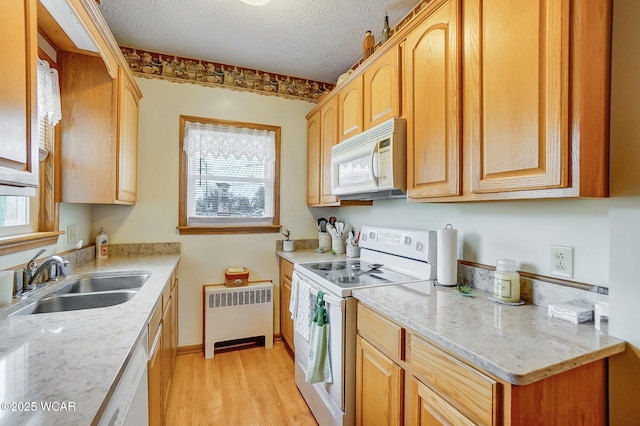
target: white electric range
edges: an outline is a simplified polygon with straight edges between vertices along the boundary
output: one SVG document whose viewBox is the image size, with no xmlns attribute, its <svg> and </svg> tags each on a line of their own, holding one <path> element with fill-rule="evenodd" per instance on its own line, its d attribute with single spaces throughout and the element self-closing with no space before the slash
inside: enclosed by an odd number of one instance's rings
<svg viewBox="0 0 640 426">
<path fill-rule="evenodd" d="M 294 267 L 292 296 L 297 298 L 297 315 L 294 319 L 295 377 L 297 385 L 319 424 L 323 425 L 350 425 L 355 423 L 355 362 L 356 300 L 350 295 L 354 289 L 432 280 L 436 278 L 436 232 L 368 226 L 362 226 L 359 244 L 361 250 L 359 259 L 298 263 Z M 316 296 L 319 291 L 323 291 L 328 320 L 329 354 L 333 380 L 329 383 L 307 383 L 305 376 L 309 354 L 309 314 L 301 316 L 300 312 L 313 313 Z"/>
</svg>

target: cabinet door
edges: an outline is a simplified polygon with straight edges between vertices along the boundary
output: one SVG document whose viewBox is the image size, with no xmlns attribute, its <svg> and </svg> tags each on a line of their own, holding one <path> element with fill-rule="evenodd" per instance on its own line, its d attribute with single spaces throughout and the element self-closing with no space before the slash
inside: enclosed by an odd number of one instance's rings
<svg viewBox="0 0 640 426">
<path fill-rule="evenodd" d="M 117 200 L 133 204 L 137 199 L 137 158 L 138 136 L 139 98 L 132 83 L 124 74 L 120 69 L 119 85 L 120 89 L 119 98 L 119 125 L 117 175 Z"/>
<path fill-rule="evenodd" d="M 2 139 L 0 146 L 0 185 L 11 185 L 9 193 L 0 188 L 0 194 L 35 195 L 34 188 L 38 187 L 38 159 L 36 97 L 37 26 L 36 17 L 36 2 L 32 0 L 3 0 L 0 4 L 0 37 L 3 41 L 0 47 L 0 55 L 8 60 L 1 72 L 0 85 L 0 110 L 0 132 Z M 14 187 L 31 188 L 18 190 Z"/>
<path fill-rule="evenodd" d="M 58 63 L 61 69 L 60 82 L 62 114 L 61 125 L 61 146 L 60 155 L 56 160 L 60 162 L 61 178 L 61 192 L 59 201 L 71 203 L 114 203 L 116 196 L 116 163 L 117 115 L 116 110 L 118 91 L 117 82 L 106 71 L 103 60 L 99 57 L 61 51 L 58 55 Z"/>
<path fill-rule="evenodd" d="M 364 100 L 364 129 L 366 130 L 391 118 L 400 115 L 399 107 L 400 103 L 399 85 L 400 77 L 398 68 L 399 60 L 398 61 L 399 50 L 397 45 L 388 51 L 368 67 L 363 74 L 363 80 L 364 88 L 363 92 Z"/>
<path fill-rule="evenodd" d="M 171 370 L 170 374 L 173 375 L 173 371 L 175 370 L 175 365 L 177 353 L 178 341 L 178 289 L 177 284 L 173 289 L 171 295 L 171 310 L 172 308 L 171 317 Z"/>
<path fill-rule="evenodd" d="M 280 329 L 282 337 L 291 349 L 294 350 L 294 324 L 289 312 L 289 303 L 291 295 L 291 284 L 293 269 L 293 264 L 281 258 L 280 261 Z"/>
<path fill-rule="evenodd" d="M 466 123 L 465 136 L 471 143 L 471 191 L 476 193 L 564 187 L 568 186 L 569 158 L 568 64 L 569 58 L 569 0 L 546 1 L 526 0 L 515 2 L 504 2 L 500 0 L 473 0 L 465 3 L 465 113 Z"/>
<path fill-rule="evenodd" d="M 321 111 L 319 110 L 312 115 L 308 117 L 307 124 L 307 205 L 316 205 L 320 204 L 321 170 L 321 123 Z"/>
<path fill-rule="evenodd" d="M 407 426 L 427 426 L 454 425 L 474 425 L 474 423 L 468 419 L 435 392 L 412 376 L 408 384 L 408 391 L 409 395 L 408 400 L 409 406 L 408 415 L 409 419 Z"/>
<path fill-rule="evenodd" d="M 360 75 L 346 85 L 345 87 L 341 88 L 338 94 L 339 104 L 339 142 L 363 131 L 363 77 Z"/>
<path fill-rule="evenodd" d="M 361 337 L 357 335 L 356 360 L 356 425 L 380 425 L 389 426 L 402 424 L 402 394 L 403 370 L 391 360 Z"/>
<path fill-rule="evenodd" d="M 166 410 L 172 373 L 172 351 L 171 344 L 172 346 L 171 325 L 173 316 L 172 313 L 172 305 L 173 301 L 170 297 L 164 311 L 162 321 L 162 347 L 161 352 L 162 374 L 162 390 L 163 412 Z"/>
<path fill-rule="evenodd" d="M 149 426 L 161 426 L 163 422 L 163 411 L 162 376 L 162 325 L 160 325 L 156 334 L 153 345 L 150 349 L 150 358 L 148 362 L 148 377 L 149 411 Z"/>
<path fill-rule="evenodd" d="M 331 194 L 331 149 L 338 141 L 338 98 L 334 97 L 321 108 L 321 170 L 320 174 L 321 178 L 321 204 L 334 204 L 338 202 L 338 198 Z"/>
<path fill-rule="evenodd" d="M 404 80 L 406 89 L 405 104 L 405 111 L 407 119 L 407 175 L 408 197 L 419 198 L 460 195 L 462 188 L 461 172 L 462 128 L 461 115 L 459 9 L 458 0 L 449 0 L 441 6 L 420 25 L 407 36 L 404 48 Z"/>
</svg>

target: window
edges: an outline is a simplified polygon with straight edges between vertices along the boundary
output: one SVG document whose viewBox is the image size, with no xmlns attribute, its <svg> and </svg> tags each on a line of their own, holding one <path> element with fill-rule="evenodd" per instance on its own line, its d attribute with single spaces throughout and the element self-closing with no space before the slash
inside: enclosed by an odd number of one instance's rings
<svg viewBox="0 0 640 426">
<path fill-rule="evenodd" d="M 180 216 L 178 229 L 183 233 L 212 233 L 279 232 L 279 169 L 280 127 L 194 117 L 180 116 Z"/>
</svg>

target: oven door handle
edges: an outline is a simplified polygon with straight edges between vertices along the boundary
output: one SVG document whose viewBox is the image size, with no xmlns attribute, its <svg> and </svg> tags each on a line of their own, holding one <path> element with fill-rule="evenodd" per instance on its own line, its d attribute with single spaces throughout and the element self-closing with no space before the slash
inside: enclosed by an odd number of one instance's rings
<svg viewBox="0 0 640 426">
<path fill-rule="evenodd" d="M 336 297 L 331 295 L 324 292 L 323 300 L 331 305 L 341 306 L 342 299 Z M 311 285 L 310 291 L 311 295 L 315 298 L 320 290 L 312 286 Z"/>
</svg>

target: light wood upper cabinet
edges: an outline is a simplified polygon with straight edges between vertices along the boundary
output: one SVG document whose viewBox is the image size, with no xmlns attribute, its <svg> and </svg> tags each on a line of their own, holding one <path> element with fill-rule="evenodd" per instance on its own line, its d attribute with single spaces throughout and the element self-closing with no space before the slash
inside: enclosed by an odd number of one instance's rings
<svg viewBox="0 0 640 426">
<path fill-rule="evenodd" d="M 320 204 L 320 186 L 322 170 L 321 159 L 321 153 L 320 149 L 321 145 L 321 110 L 315 110 L 312 115 L 307 117 L 307 205 L 316 205 Z"/>
<path fill-rule="evenodd" d="M 340 142 L 363 131 L 363 78 L 361 74 L 355 78 L 346 84 L 340 90 L 338 94 L 339 126 L 338 136 Z"/>
<path fill-rule="evenodd" d="M 3 41 L 0 50 L 1 57 L 9 60 L 2 69 L 0 80 L 0 110 L 0 132 L 1 136 L 0 151 L 0 194 L 33 196 L 38 185 L 38 158 L 36 98 L 37 22 L 36 21 L 36 0 L 3 0 L 0 4 L 0 36 Z"/>
<path fill-rule="evenodd" d="M 465 165 L 464 200 L 578 197 L 608 197 L 609 105 L 611 18 L 611 0 L 597 0 L 588 3 L 568 0 L 519 2 L 517 7 L 494 0 L 485 1 L 473 0 L 465 3 L 463 19 L 464 25 L 464 141 Z"/>
<path fill-rule="evenodd" d="M 364 70 L 363 77 L 364 129 L 368 129 L 389 119 L 400 115 L 400 101 L 399 46 L 394 46 L 377 59 L 369 66 Z"/>
<path fill-rule="evenodd" d="M 134 204 L 136 200 L 137 176 L 137 146 L 139 89 L 126 76 L 113 80 L 107 72 L 101 58 L 77 53 L 61 52 L 58 57 L 61 68 L 62 127 L 60 158 L 61 168 L 61 186 L 60 201 L 74 203 L 117 204 Z"/>
<path fill-rule="evenodd" d="M 407 120 L 407 175 L 408 197 L 415 199 L 438 196 L 451 196 L 461 194 L 461 159 L 462 147 L 461 130 L 462 126 L 461 115 L 459 8 L 458 0 L 449 0 L 443 4 L 408 35 L 404 43 L 404 65 L 405 105 L 404 109 Z"/>
<path fill-rule="evenodd" d="M 338 98 L 334 97 L 321 107 L 321 143 L 320 147 L 321 155 L 321 173 L 320 171 L 321 181 L 320 194 L 321 198 L 320 203 L 324 205 L 338 203 L 338 198 L 331 194 L 331 148 L 338 143 Z"/>
<path fill-rule="evenodd" d="M 138 89 L 134 82 L 125 75 L 123 69 L 120 69 L 118 106 L 118 113 L 119 137 L 117 143 L 118 158 L 117 171 L 117 199 L 121 201 L 134 203 L 137 199 L 137 164 L 139 112 L 139 106 L 140 94 Z"/>
<path fill-rule="evenodd" d="M 68 0 L 65 6 L 77 21 L 81 23 L 92 43 L 84 50 L 77 47 L 53 16 L 41 5 L 38 9 L 38 29 L 51 43 L 58 52 L 58 60 L 62 106 L 61 135 L 56 158 L 59 181 L 55 199 L 60 202 L 102 204 L 135 204 L 137 197 L 137 157 L 139 101 L 142 95 L 116 42 L 98 8 L 93 0 Z"/>
<path fill-rule="evenodd" d="M 470 129 L 471 159 L 471 192 L 489 192 L 566 187 L 569 181 L 569 80 L 570 0 L 546 1 L 530 0 L 507 4 L 498 0 L 465 2 L 469 54 L 466 64 L 470 73 L 467 91 L 466 115 L 475 118 Z"/>
<path fill-rule="evenodd" d="M 343 201 L 331 194 L 331 148 L 338 143 L 338 96 L 334 95 L 324 101 L 306 117 L 307 121 L 307 205 L 316 207 L 350 205 L 371 205 L 372 201 L 361 201 L 357 200 Z"/>
</svg>

